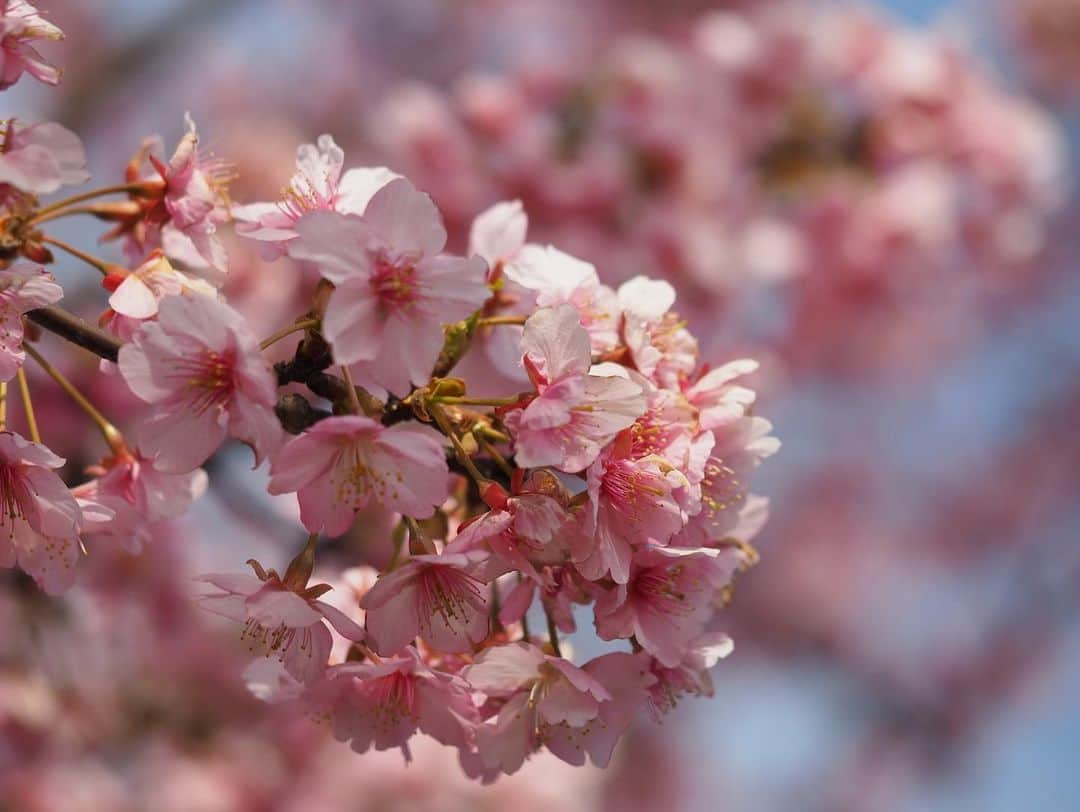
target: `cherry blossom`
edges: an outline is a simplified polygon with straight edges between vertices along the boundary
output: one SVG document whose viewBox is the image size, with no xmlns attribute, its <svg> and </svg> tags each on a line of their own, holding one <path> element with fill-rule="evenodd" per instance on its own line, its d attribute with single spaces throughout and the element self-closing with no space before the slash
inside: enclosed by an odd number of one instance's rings
<svg viewBox="0 0 1080 812">
<path fill-rule="evenodd" d="M 3 124 L 0 139 L 0 184 L 7 184 L 22 192 L 37 195 L 51 194 L 64 186 L 84 183 L 91 177 L 86 170 L 86 154 L 81 141 L 77 135 L 61 125 L 50 122 L 24 124 L 15 119 L 10 119 Z"/>
<path fill-rule="evenodd" d="M 311 683 L 324 673 L 333 641 L 327 623 L 345 638 L 356 641 L 364 640 L 364 631 L 338 609 L 318 598 L 331 588 L 324 584 L 308 586 L 313 557 L 304 556 L 314 545 L 310 544 L 291 564 L 283 578 L 273 570 L 266 571 L 255 561 L 250 562 L 255 574 L 219 574 L 203 576 L 202 580 L 222 591 L 199 597 L 204 608 L 244 624 L 242 639 L 251 651 L 269 656 L 274 655 L 281 661 L 288 673 L 302 683 Z"/>
<path fill-rule="evenodd" d="M 63 289 L 54 281 L 54 277 L 43 268 L 25 263 L 18 263 L 0 271 L 0 381 L 10 381 L 26 359 L 22 344 L 24 335 L 23 316 L 28 311 L 58 302 L 63 296 Z"/>
<path fill-rule="evenodd" d="M 216 297 L 217 290 L 204 280 L 190 276 L 174 268 L 160 249 L 152 252 L 145 262 L 125 274 L 113 273 L 102 280 L 103 286 L 113 291 L 109 300 L 109 308 L 98 321 L 114 334 L 129 341 L 142 322 L 157 317 L 160 302 L 164 297 L 177 295 L 186 291 Z"/>
<path fill-rule="evenodd" d="M 372 649 L 381 654 L 390 655 L 402 650 L 418 636 L 438 650 L 452 653 L 468 651 L 487 637 L 489 622 L 489 591 L 485 583 L 473 574 L 484 559 L 484 553 L 445 553 L 441 555 L 417 555 L 394 571 L 384 574 L 364 596 L 360 604 L 366 613 L 366 628 L 371 638 Z"/>
<path fill-rule="evenodd" d="M 313 211 L 333 211 L 350 214 L 363 214 L 371 198 L 379 189 L 400 176 L 383 167 L 349 169 L 343 173 L 344 153 L 329 134 L 320 135 L 315 144 L 303 144 L 296 151 L 296 170 L 280 201 L 271 203 L 255 203 L 232 207 L 231 214 L 238 222 L 237 233 L 259 242 L 264 259 L 274 260 L 287 252 L 290 242 L 298 236 L 293 227 L 300 218 Z"/>
<path fill-rule="evenodd" d="M 0 495 L 5 509 L 0 513 L 0 565 L 7 568 L 18 566 L 30 575 L 48 593 L 57 594 L 71 587 L 75 577 L 75 565 L 81 555 L 79 534 L 90 521 L 109 518 L 112 512 L 89 501 L 85 502 L 86 512 L 55 471 L 66 462 L 42 445 L 29 441 L 10 431 L 2 431 L 0 435 Z"/>
<path fill-rule="evenodd" d="M 36 40 L 58 40 L 63 38 L 63 32 L 56 26 L 45 19 L 33 5 L 25 0 L 4 0 L 0 6 L 0 91 L 10 87 L 26 72 L 45 84 L 54 85 L 59 83 L 62 71 L 45 61 L 31 44 Z"/>
<path fill-rule="evenodd" d="M 576 566 L 587 579 L 595 580 L 607 574 L 618 584 L 626 584 L 630 576 L 630 565 L 634 547 L 650 543 L 664 545 L 684 526 L 685 518 L 674 491 L 689 485 L 686 477 L 663 458 L 653 455 L 636 459 L 632 456 L 633 446 L 632 434 L 626 432 L 606 449 L 588 471 L 588 487 L 589 501 L 584 511 L 579 535 L 573 550 Z"/>
<path fill-rule="evenodd" d="M 289 247 L 290 256 L 315 263 L 324 277 L 337 286 L 325 313 L 323 329 L 334 350 L 335 361 L 352 367 L 357 382 L 379 392 L 407 394 L 410 384 L 426 384 L 443 343 L 442 325 L 462 320 L 478 310 L 490 294 L 484 282 L 484 263 L 478 258 L 458 258 L 442 253 L 447 238 L 439 213 L 429 197 L 415 189 L 406 179 L 395 179 L 374 193 L 362 216 L 332 212 L 313 212 L 296 223 L 298 238 Z"/>
<path fill-rule="evenodd" d="M 701 548 L 669 548 L 650 545 L 633 556 L 629 581 L 618 586 L 597 598 L 595 614 L 597 632 L 604 639 L 633 638 L 665 667 L 674 667 L 683 661 L 690 641 L 699 636 L 712 613 L 714 600 L 720 589 L 729 582 L 739 563 L 736 551 Z"/>
<path fill-rule="evenodd" d="M 429 669 L 411 646 L 400 655 L 377 663 L 349 663 L 333 666 L 312 693 L 312 705 L 331 719 L 335 737 L 343 741 L 349 741 L 353 750 L 361 754 L 371 748 L 382 750 L 399 747 L 409 759 L 408 740 L 419 730 L 448 746 L 466 747 L 471 733 L 469 722 L 475 711 L 467 690 L 469 686 L 458 677 Z"/>
<path fill-rule="evenodd" d="M 155 457 L 154 467 L 172 473 L 185 473 L 196 469 L 231 435 L 253 447 L 257 464 L 280 447 L 284 435 L 273 410 L 276 402 L 275 380 L 254 339 L 240 315 L 219 300 L 196 293 L 165 298 L 159 305 L 159 320 L 143 324 L 120 352 L 119 371 L 134 394 L 154 407 L 150 418 L 139 428 L 140 448 Z"/>
<path fill-rule="evenodd" d="M 449 472 L 440 435 L 422 426 L 400 424 L 388 427 L 364 416 L 339 416 L 322 420 L 305 433 L 289 441 L 272 462 L 269 493 L 298 492 L 302 522 L 311 533 L 323 530 L 330 536 L 341 535 L 349 528 L 358 510 L 373 502 L 387 509 L 425 518 L 446 499 Z"/>
<path fill-rule="evenodd" d="M 524 362 L 538 393 L 521 409 L 508 412 L 504 419 L 514 438 L 516 460 L 524 467 L 553 466 L 569 472 L 579 471 L 589 466 L 608 442 L 620 431 L 630 425 L 645 410 L 641 387 L 610 367 L 592 367 L 588 334 L 580 324 L 578 310 L 565 304 L 558 307 L 542 309 L 528 319 L 522 339 Z"/>
</svg>

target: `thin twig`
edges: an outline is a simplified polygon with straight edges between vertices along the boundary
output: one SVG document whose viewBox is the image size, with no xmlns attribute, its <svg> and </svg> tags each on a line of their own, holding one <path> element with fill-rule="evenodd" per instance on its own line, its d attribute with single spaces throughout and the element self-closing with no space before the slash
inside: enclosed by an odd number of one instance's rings
<svg viewBox="0 0 1080 812">
<path fill-rule="evenodd" d="M 124 270 L 123 268 L 86 252 L 61 240 L 47 236 L 43 236 L 40 241 L 57 247 L 88 264 L 98 270 L 103 276 L 107 276 L 117 270 Z"/>
<path fill-rule="evenodd" d="M 483 449 L 496 463 L 507 476 L 512 478 L 514 473 L 514 469 L 508 462 L 486 438 L 479 425 L 473 429 L 472 433 L 477 442 Z"/>
<path fill-rule="evenodd" d="M 343 364 L 340 368 L 348 390 L 348 395 L 351 408 L 354 414 L 362 414 L 362 410 L 356 388 L 347 365 Z"/>
<path fill-rule="evenodd" d="M 32 225 L 52 217 L 44 217 L 67 207 L 103 196 L 112 194 L 131 193 L 136 193 L 143 188 L 142 184 L 120 184 L 86 192 L 56 201 L 38 210 L 28 223 Z"/>
<path fill-rule="evenodd" d="M 21 366 L 17 372 L 17 378 L 29 433 L 31 440 L 36 443 L 40 443 L 41 439 L 33 407 L 26 375 L 24 370 Z"/>
<path fill-rule="evenodd" d="M 314 318 L 298 321 L 281 329 L 260 342 L 260 349 L 264 350 L 281 340 L 294 333 L 318 327 L 320 323 L 319 319 Z"/>
<path fill-rule="evenodd" d="M 438 404 L 429 402 L 428 410 L 444 434 L 451 440 L 459 461 L 472 477 L 479 487 L 483 485 L 488 481 L 480 472 L 465 449 L 442 409 Z"/>
<path fill-rule="evenodd" d="M 123 437 L 119 431 L 59 370 L 54 367 L 30 344 L 24 343 L 24 350 L 80 407 L 90 418 L 100 430 L 113 453 L 118 454 L 127 450 Z"/>
<path fill-rule="evenodd" d="M 562 657 L 559 641 L 558 632 L 554 618 L 545 605 L 544 609 L 547 621 L 547 627 L 549 640 L 554 656 L 558 657 Z"/>
</svg>

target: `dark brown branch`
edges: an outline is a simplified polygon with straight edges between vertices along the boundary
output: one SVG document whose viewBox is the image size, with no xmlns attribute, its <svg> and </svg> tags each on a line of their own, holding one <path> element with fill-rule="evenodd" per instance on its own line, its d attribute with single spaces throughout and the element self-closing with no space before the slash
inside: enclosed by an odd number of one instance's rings
<svg viewBox="0 0 1080 812">
<path fill-rule="evenodd" d="M 116 362 L 122 342 L 115 337 L 95 327 L 61 308 L 53 306 L 48 306 L 30 311 L 26 315 L 28 319 L 42 328 L 109 361 Z"/>
</svg>

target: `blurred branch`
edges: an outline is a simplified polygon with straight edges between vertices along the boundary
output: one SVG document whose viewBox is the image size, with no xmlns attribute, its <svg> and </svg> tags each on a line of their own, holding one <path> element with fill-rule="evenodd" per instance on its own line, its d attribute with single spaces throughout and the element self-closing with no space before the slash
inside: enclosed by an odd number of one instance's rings
<svg viewBox="0 0 1080 812">
<path fill-rule="evenodd" d="M 26 315 L 28 319 L 44 329 L 109 361 L 116 362 L 122 342 L 113 336 L 93 326 L 63 309 L 55 306 L 48 306 L 30 311 Z"/>
</svg>

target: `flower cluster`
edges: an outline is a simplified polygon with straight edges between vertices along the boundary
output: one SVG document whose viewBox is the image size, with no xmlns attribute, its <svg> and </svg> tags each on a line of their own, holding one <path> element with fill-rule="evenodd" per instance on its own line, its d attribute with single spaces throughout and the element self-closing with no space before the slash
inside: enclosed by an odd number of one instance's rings
<svg viewBox="0 0 1080 812">
<path fill-rule="evenodd" d="M 713 368 L 701 361 L 697 340 L 674 310 L 675 291 L 668 283 L 638 275 L 613 290 L 589 263 L 556 248 L 527 241 L 528 219 L 520 201 L 500 202 L 474 219 L 467 255 L 451 254 L 441 213 L 430 196 L 387 168 L 344 169 L 344 154 L 328 134 L 298 149 L 293 179 L 279 201 L 232 206 L 226 189 L 231 169 L 203 151 L 190 116 L 186 133 L 167 162 L 153 139 L 145 140 L 118 183 L 43 205 L 38 197 L 87 179 L 78 138 L 58 125 L 7 123 L 0 178 L 7 189 L 0 227 L 3 330 L 0 343 L 0 491 L 7 528 L 0 564 L 23 569 L 51 594 L 74 584 L 83 553 L 136 554 L 193 505 L 209 485 L 204 467 L 232 440 L 251 447 L 256 467 L 268 462 L 270 495 L 294 494 L 309 539 L 281 574 L 250 558 L 253 572 L 204 575 L 203 607 L 242 624 L 240 638 L 250 651 L 282 666 L 262 695 L 326 721 L 356 751 L 408 748 L 417 731 L 456 749 L 465 773 L 488 783 L 543 749 L 568 763 L 606 765 L 622 732 L 643 707 L 661 714 L 685 694 L 711 694 L 708 669 L 731 650 L 731 641 L 712 627 L 736 574 L 757 559 L 749 542 L 764 521 L 767 505 L 748 491 L 751 472 L 778 447 L 767 421 L 752 414 L 754 361 L 736 360 Z M 221 291 L 229 263 L 217 230 L 232 218 L 267 260 L 289 257 L 318 277 L 308 310 L 263 341 Z M 25 370 L 31 356 L 99 427 L 108 450 L 89 480 L 70 488 L 56 471 L 65 463 L 42 444 Z M 333 586 L 314 578 L 319 538 L 350 535 L 362 514 L 388 517 L 378 573 L 341 604 L 323 600 Z M 127 436 L 33 345 L 24 318 L 98 354 L 101 376 L 125 392 L 134 414 Z M 98 271 L 109 297 L 99 330 L 56 306 L 64 292 L 43 267 L 56 248 Z M 112 225 L 104 239 L 122 239 L 125 265 L 104 260 L 48 234 L 51 221 L 84 213 Z M 567 637 L 590 612 L 596 636 L 617 648 L 577 664 Z M 30 440 L 6 428 L 7 381 L 17 378 Z M 271 365 L 287 341 L 294 351 Z"/>
</svg>

